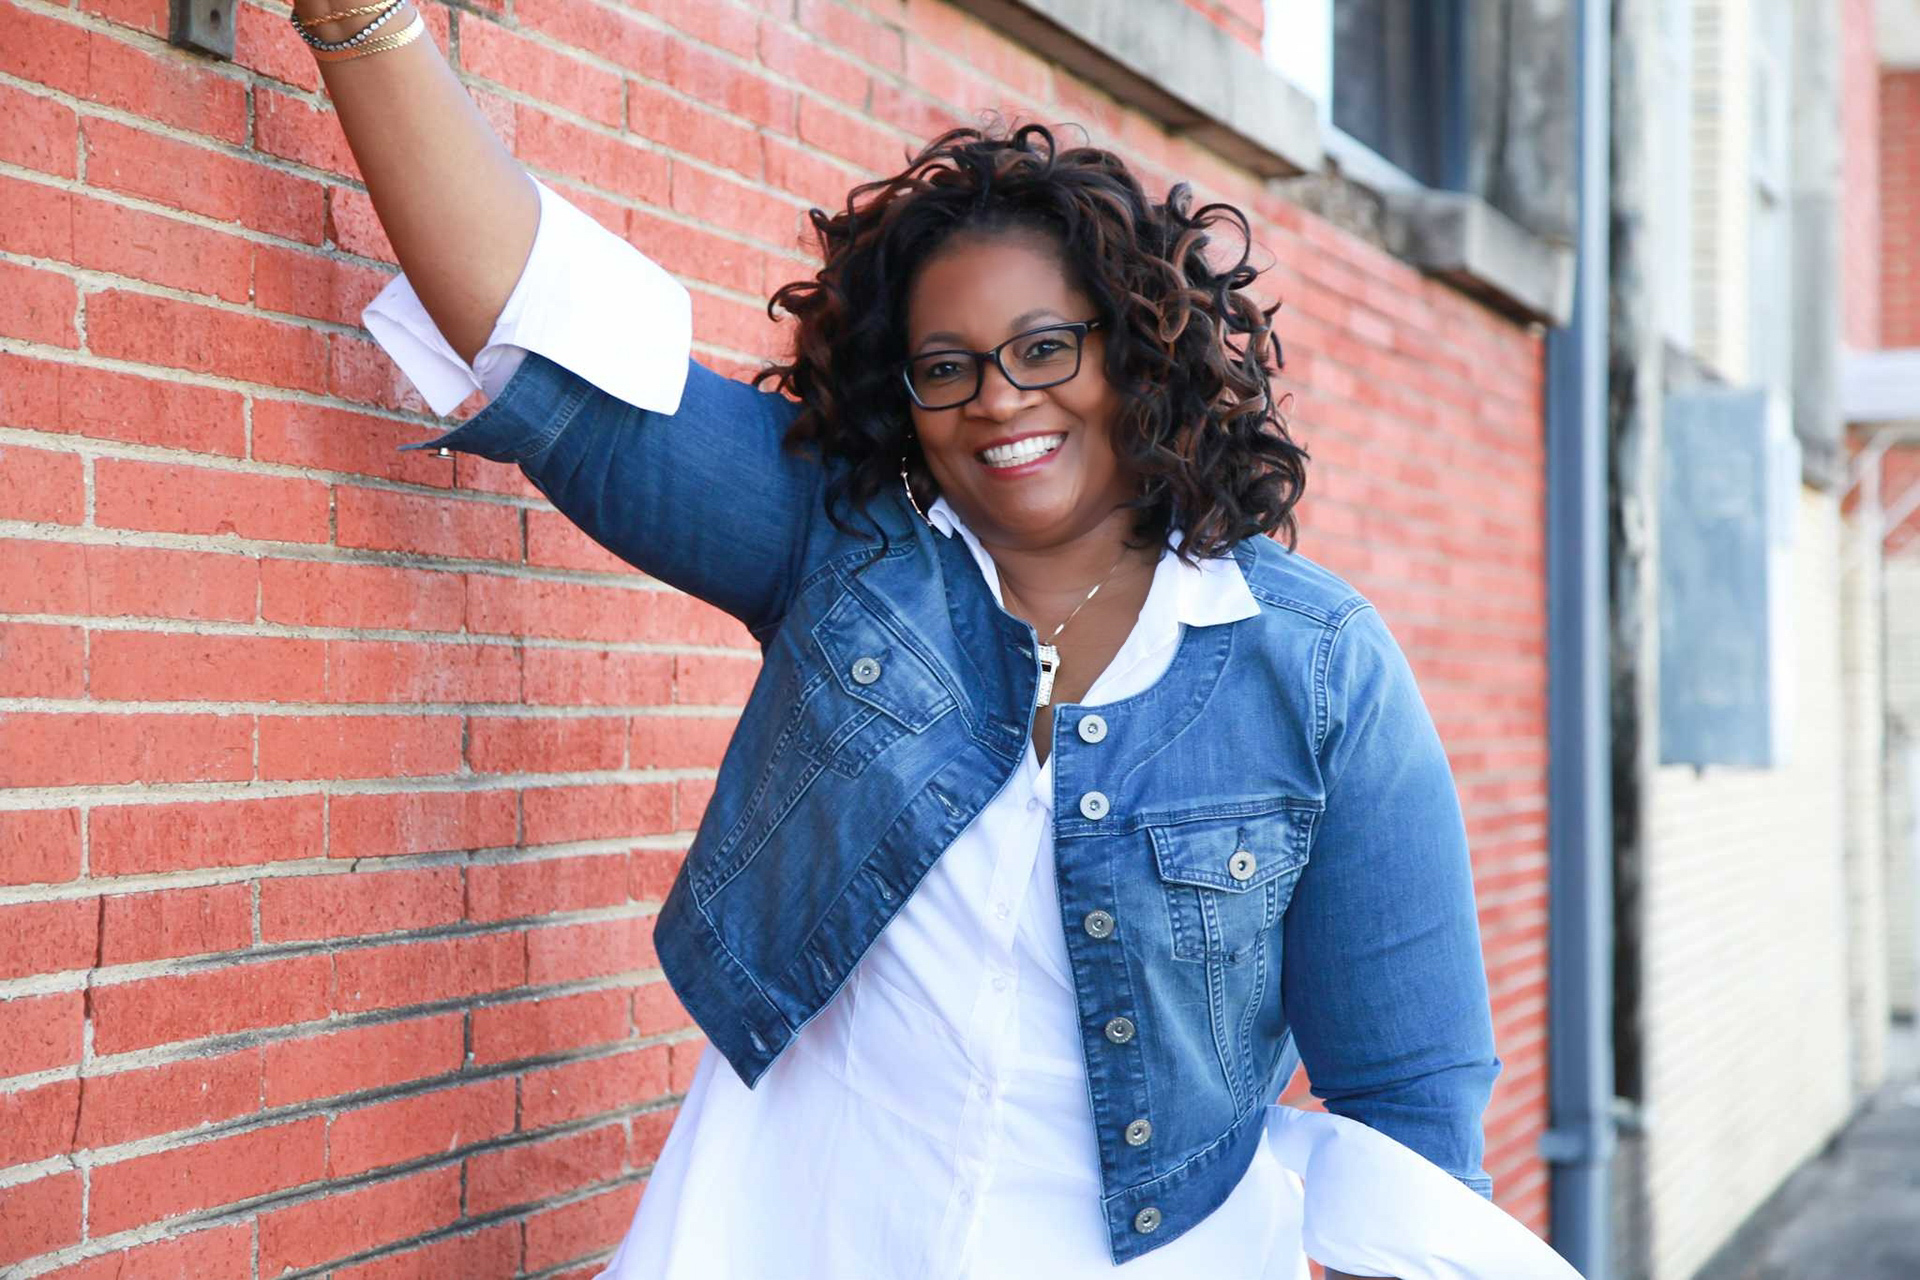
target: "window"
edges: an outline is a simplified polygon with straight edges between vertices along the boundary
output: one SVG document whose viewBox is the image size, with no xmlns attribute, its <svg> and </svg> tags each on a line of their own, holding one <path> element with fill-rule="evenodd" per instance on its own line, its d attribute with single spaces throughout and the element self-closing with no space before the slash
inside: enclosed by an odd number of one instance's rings
<svg viewBox="0 0 1920 1280">
<path fill-rule="evenodd" d="M 1467 114 L 1463 68 L 1467 0 L 1266 0 L 1264 52 L 1269 64 L 1316 101 L 1329 128 L 1328 149 L 1341 166 L 1362 182 L 1381 188 L 1420 186 L 1456 190 L 1464 186 Z"/>
</svg>

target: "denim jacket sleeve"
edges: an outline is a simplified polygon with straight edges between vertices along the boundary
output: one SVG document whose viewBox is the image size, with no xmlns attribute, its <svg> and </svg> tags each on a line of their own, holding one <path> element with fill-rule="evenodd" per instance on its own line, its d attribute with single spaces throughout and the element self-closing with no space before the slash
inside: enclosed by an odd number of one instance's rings
<svg viewBox="0 0 1920 1280">
<path fill-rule="evenodd" d="M 1330 1111 L 1389 1135 L 1490 1199 L 1492 1182 L 1483 1169 L 1483 1114 L 1502 1063 L 1496 1055 L 1469 854 L 1460 803 L 1447 757 L 1404 654 L 1373 607 L 1358 600 L 1333 632 L 1322 670 L 1326 713 L 1320 755 L 1327 791 L 1319 832 L 1284 919 L 1284 1006 L 1314 1093 Z"/>
<path fill-rule="evenodd" d="M 684 287 L 640 252 L 536 179 L 541 212 L 529 258 L 484 347 L 471 368 L 448 346 L 403 275 L 395 276 L 363 313 L 363 324 L 441 414 L 512 369 L 484 408 L 453 431 L 402 449 L 447 448 L 517 465 L 561 513 L 622 560 L 741 619 L 762 643 L 772 634 L 795 588 L 813 515 L 824 499 L 824 476 L 817 462 L 783 452 L 782 439 L 796 407 L 786 399 L 715 374 L 690 360 L 690 300 Z"/>
</svg>

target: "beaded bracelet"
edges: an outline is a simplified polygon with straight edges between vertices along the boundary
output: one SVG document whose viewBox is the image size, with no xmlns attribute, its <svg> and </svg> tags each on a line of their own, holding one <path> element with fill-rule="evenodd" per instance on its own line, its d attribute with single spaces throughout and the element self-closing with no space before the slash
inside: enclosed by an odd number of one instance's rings
<svg viewBox="0 0 1920 1280">
<path fill-rule="evenodd" d="M 295 27 L 302 40 L 316 51 L 332 52 L 356 47 L 373 39 L 381 27 L 391 20 L 400 10 L 402 0 L 389 0 L 385 4 L 378 6 L 379 15 L 351 36 L 339 41 L 325 41 L 308 31 L 305 26 L 296 21 Z"/>
<path fill-rule="evenodd" d="M 386 35 L 360 46 L 332 51 L 315 50 L 313 55 L 317 60 L 326 62 L 347 60 L 387 51 L 407 45 L 424 33 L 426 26 L 416 10 L 407 25 L 399 31 Z"/>
</svg>

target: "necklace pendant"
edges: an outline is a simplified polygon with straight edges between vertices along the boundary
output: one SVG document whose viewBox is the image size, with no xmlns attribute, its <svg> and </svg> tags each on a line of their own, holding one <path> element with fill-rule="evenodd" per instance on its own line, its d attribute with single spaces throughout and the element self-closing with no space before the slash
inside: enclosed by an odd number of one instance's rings
<svg viewBox="0 0 1920 1280">
<path fill-rule="evenodd" d="M 1050 706 L 1055 674 L 1060 665 L 1060 657 L 1058 649 L 1051 644 L 1040 643 L 1038 647 L 1040 671 L 1036 700 L 1038 706 Z"/>
</svg>

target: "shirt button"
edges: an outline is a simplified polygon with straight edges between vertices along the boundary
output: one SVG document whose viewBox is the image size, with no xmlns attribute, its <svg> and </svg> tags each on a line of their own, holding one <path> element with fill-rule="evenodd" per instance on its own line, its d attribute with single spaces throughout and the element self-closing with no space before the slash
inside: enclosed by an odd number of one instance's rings
<svg viewBox="0 0 1920 1280">
<path fill-rule="evenodd" d="M 1095 909 L 1085 916 L 1083 923 L 1085 931 L 1088 935 L 1096 939 L 1104 939 L 1112 935 L 1115 925 L 1115 918 L 1107 911 Z"/>
<path fill-rule="evenodd" d="M 1003 992 L 1007 990 L 1009 985 L 1009 981 L 1005 975 L 995 975 L 992 981 L 993 989 L 998 992 Z"/>
<path fill-rule="evenodd" d="M 1107 734 L 1107 723 L 1099 714 L 1087 714 L 1080 719 L 1077 726 L 1078 735 L 1083 742 L 1094 744 L 1101 742 Z"/>
<path fill-rule="evenodd" d="M 1085 793 L 1080 799 L 1079 806 L 1082 816 L 1095 821 L 1102 818 L 1109 812 L 1109 800 L 1102 792 L 1096 790 Z"/>
<path fill-rule="evenodd" d="M 881 673 L 881 667 L 878 661 L 871 657 L 861 657 L 852 664 L 851 675 L 855 682 L 861 685 L 869 685 L 877 681 Z"/>
<path fill-rule="evenodd" d="M 1144 1118 L 1140 1118 L 1130 1123 L 1124 1131 L 1125 1140 L 1129 1145 L 1137 1147 L 1145 1144 L 1151 1139 L 1152 1129 L 1151 1122 Z"/>
<path fill-rule="evenodd" d="M 1155 1207 L 1149 1206 L 1140 1210 L 1133 1219 L 1133 1225 L 1136 1232 L 1142 1234 L 1148 1234 L 1157 1229 L 1162 1220 L 1161 1212 Z"/>
<path fill-rule="evenodd" d="M 1104 1029 L 1106 1037 L 1115 1044 L 1124 1044 L 1131 1040 L 1135 1033 L 1135 1025 L 1130 1019 L 1122 1016 L 1110 1019 L 1106 1024 Z"/>
<path fill-rule="evenodd" d="M 1229 873 L 1235 880 L 1243 882 L 1249 880 L 1256 870 L 1257 862 L 1255 855 L 1249 850 L 1239 849 L 1229 859 L 1228 867 Z"/>
<path fill-rule="evenodd" d="M 986 1100 L 989 1096 L 991 1091 L 989 1086 L 986 1082 L 981 1082 L 976 1085 L 976 1096 L 982 1100 Z"/>
<path fill-rule="evenodd" d="M 1009 904 L 1004 901 L 994 903 L 993 913 L 996 918 L 1004 920 L 1010 914 L 1010 909 Z"/>
<path fill-rule="evenodd" d="M 959 1192 L 958 1198 L 962 1205 L 969 1205 L 972 1200 L 972 1193 L 970 1189 L 963 1187 Z"/>
</svg>

